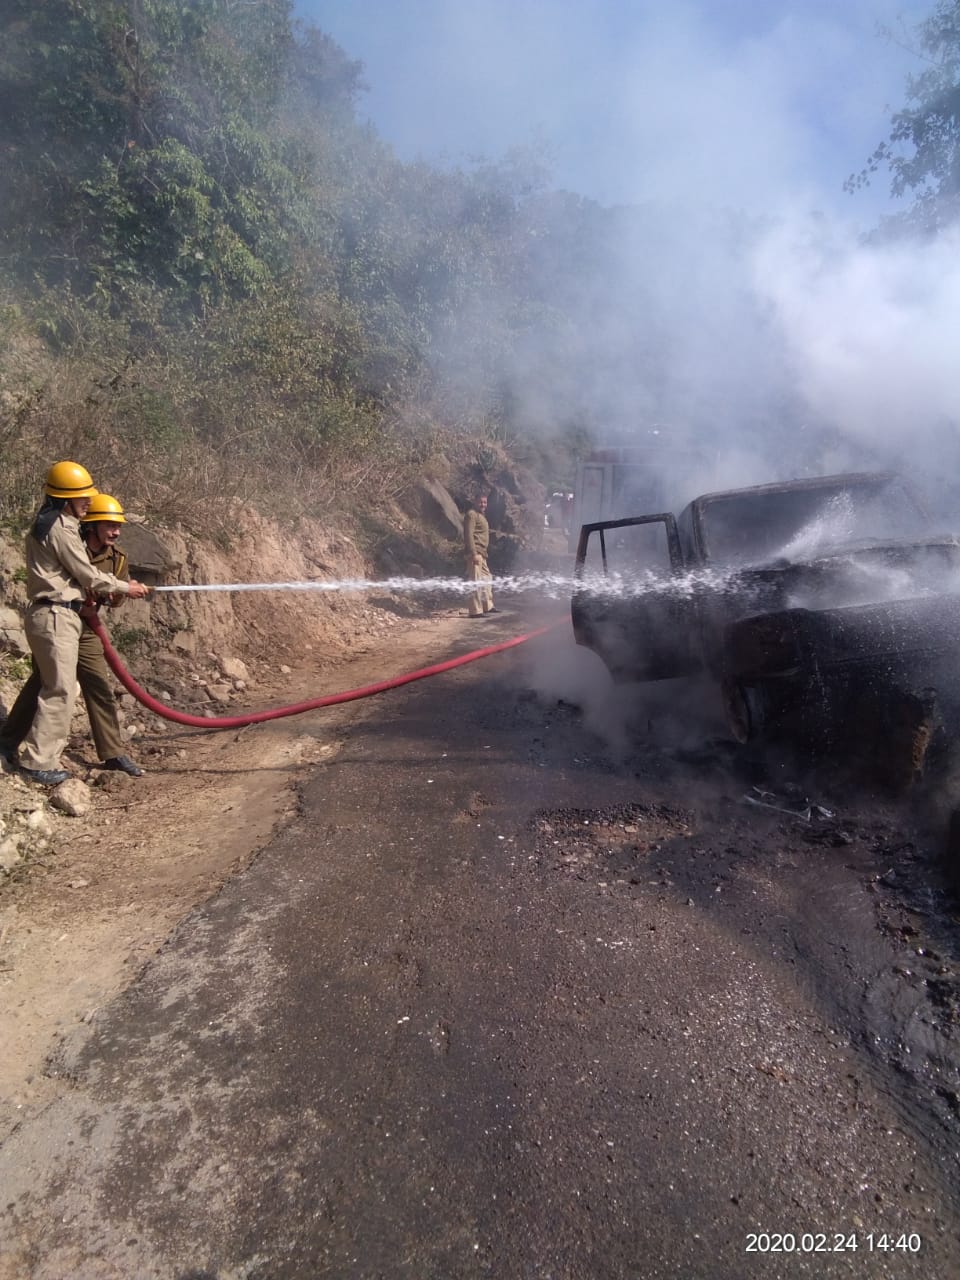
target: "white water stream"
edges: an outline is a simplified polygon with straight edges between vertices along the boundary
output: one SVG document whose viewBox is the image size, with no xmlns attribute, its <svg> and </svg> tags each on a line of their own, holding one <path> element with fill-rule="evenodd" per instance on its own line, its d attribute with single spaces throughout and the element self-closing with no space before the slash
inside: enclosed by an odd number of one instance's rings
<svg viewBox="0 0 960 1280">
<path fill-rule="evenodd" d="M 593 596 L 620 599 L 649 595 L 670 595 L 685 597 L 704 590 L 722 591 L 729 584 L 732 573 L 702 570 L 676 576 L 667 576 L 653 573 L 619 574 L 586 574 L 579 578 L 567 574 L 533 573 L 492 578 L 488 584 L 496 592 L 504 594 L 534 593 L 552 599 L 568 598 L 573 592 L 584 592 Z M 462 596 L 471 593 L 477 584 L 459 577 L 418 578 L 398 576 L 379 580 L 357 578 L 326 581 L 311 580 L 287 582 L 165 585 L 153 588 L 154 593 L 280 591 L 321 592 L 381 592 L 402 594 L 446 594 Z"/>
</svg>

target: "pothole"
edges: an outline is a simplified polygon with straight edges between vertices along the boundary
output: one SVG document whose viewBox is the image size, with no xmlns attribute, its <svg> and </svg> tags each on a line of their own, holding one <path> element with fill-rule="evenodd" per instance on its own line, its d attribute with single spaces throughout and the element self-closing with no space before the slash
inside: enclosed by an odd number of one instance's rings
<svg viewBox="0 0 960 1280">
<path fill-rule="evenodd" d="M 586 880 L 613 878 L 630 880 L 639 879 L 646 859 L 661 850 L 665 842 L 678 837 L 688 837 L 693 834 L 691 815 L 682 810 L 658 805 L 623 805 L 600 810 L 566 808 L 536 813 L 530 823 L 535 836 L 535 857 L 540 868 Z"/>
</svg>

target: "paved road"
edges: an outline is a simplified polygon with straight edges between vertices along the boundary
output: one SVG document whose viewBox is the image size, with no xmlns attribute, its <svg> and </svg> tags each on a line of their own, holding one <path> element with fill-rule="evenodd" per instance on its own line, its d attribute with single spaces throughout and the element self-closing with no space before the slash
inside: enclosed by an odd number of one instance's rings
<svg viewBox="0 0 960 1280">
<path fill-rule="evenodd" d="M 747 785 L 716 763 L 662 750 L 662 738 L 615 753 L 558 694 L 584 678 L 560 636 L 337 713 L 343 748 L 304 785 L 300 814 L 246 871 L 186 921 L 135 985 L 65 1049 L 57 1068 L 71 1086 L 51 1109 L 13 1137 L 0 1154 L 6 1273 L 35 1277 L 373 1278 L 539 1280 L 785 1277 L 949 1277 L 960 1274 L 955 1041 L 919 991 L 925 964 L 954 975 L 948 940 L 917 946 L 926 923 L 875 879 L 894 859 L 904 869 L 918 854 L 902 829 L 870 811 L 820 829 L 740 802 Z M 506 616 L 470 625 L 506 638 L 514 622 Z"/>
</svg>

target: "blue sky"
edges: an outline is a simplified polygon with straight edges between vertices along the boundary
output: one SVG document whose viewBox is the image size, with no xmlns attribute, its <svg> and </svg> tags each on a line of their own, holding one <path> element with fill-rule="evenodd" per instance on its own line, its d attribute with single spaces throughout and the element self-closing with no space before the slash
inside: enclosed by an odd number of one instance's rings
<svg viewBox="0 0 960 1280">
<path fill-rule="evenodd" d="M 842 191 L 843 181 L 887 134 L 891 111 L 905 104 L 905 77 L 924 65 L 907 49 L 912 29 L 935 6 L 932 0 L 545 0 L 296 0 L 296 13 L 315 22 L 364 65 L 369 88 L 360 108 L 404 160 L 419 156 L 441 165 L 480 155 L 495 160 L 513 146 L 542 142 L 551 156 L 555 183 L 608 204 L 645 201 L 724 204 L 761 213 L 818 211 L 870 224 L 888 204 L 888 181 L 880 174 L 869 193 L 851 198 Z M 892 41 L 878 33 L 880 25 L 893 30 Z"/>
</svg>

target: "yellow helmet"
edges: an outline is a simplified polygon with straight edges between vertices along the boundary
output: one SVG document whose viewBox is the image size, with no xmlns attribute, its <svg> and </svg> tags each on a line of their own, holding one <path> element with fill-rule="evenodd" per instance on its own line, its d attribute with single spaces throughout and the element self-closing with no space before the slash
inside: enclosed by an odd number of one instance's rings
<svg viewBox="0 0 960 1280">
<path fill-rule="evenodd" d="M 62 461 L 51 466 L 46 476 L 45 493 L 49 497 L 71 499 L 92 496 L 98 492 L 88 471 L 80 465 L 71 461 Z"/>
<path fill-rule="evenodd" d="M 88 523 L 100 521 L 118 523 L 126 523 L 122 506 L 116 498 L 98 491 L 92 498 L 87 512 L 81 519 L 81 523 Z"/>
</svg>

